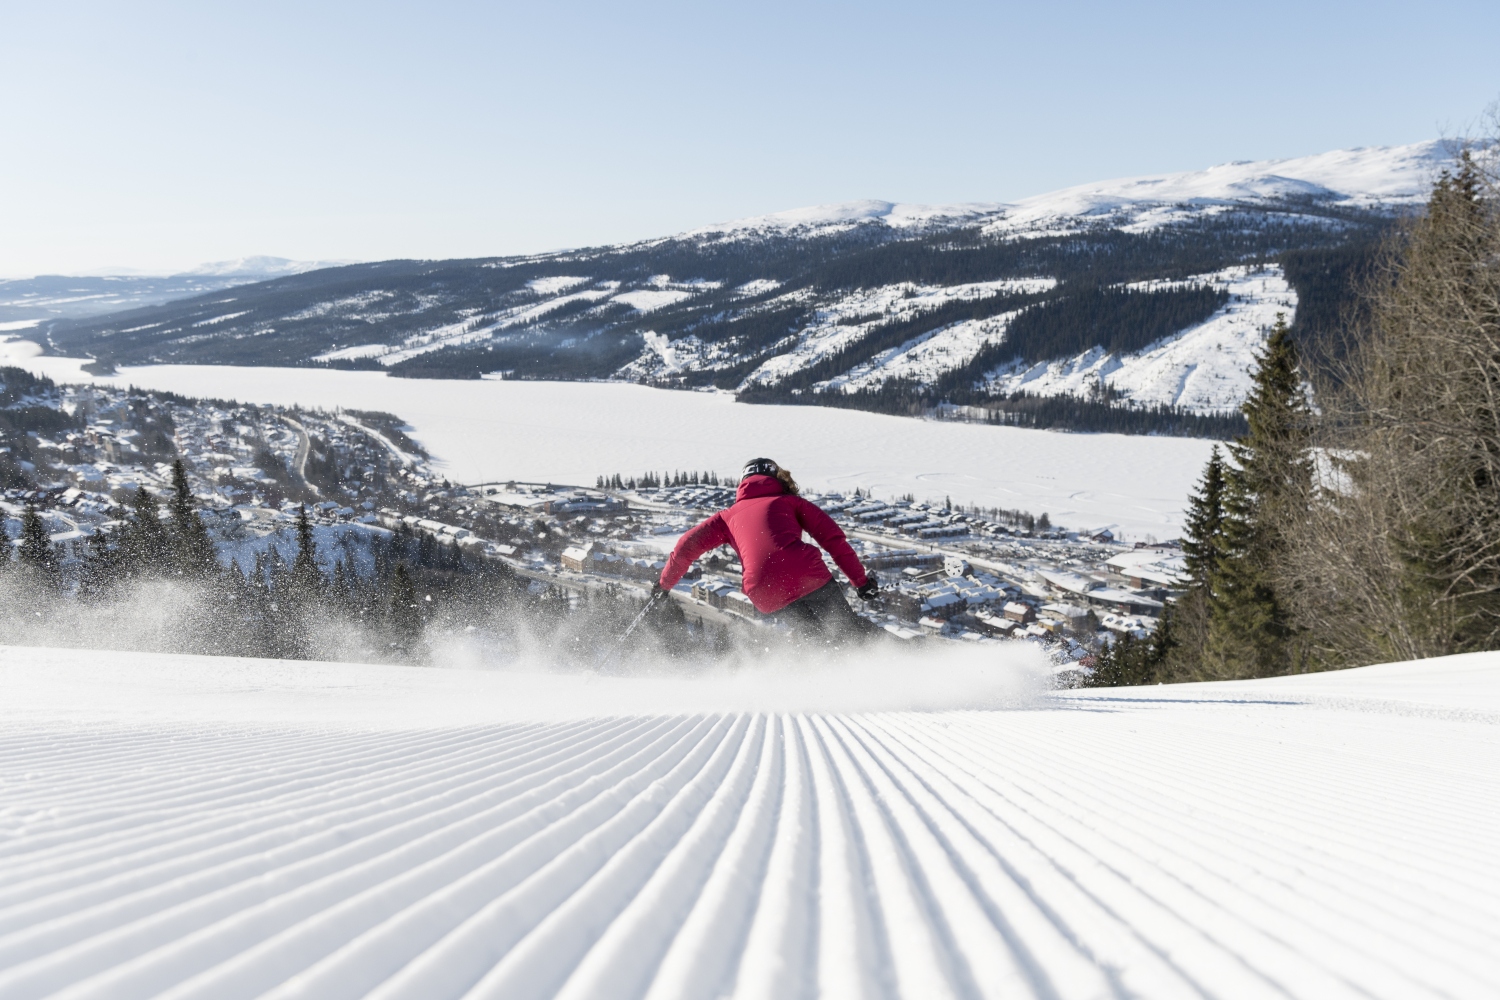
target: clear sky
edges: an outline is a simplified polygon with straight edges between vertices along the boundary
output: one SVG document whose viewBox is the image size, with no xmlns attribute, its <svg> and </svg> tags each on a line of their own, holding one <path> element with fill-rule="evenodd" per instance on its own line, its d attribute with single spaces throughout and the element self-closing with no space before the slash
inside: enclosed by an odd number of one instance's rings
<svg viewBox="0 0 1500 1000">
<path fill-rule="evenodd" d="M 1005 201 L 1085 181 L 1370 145 L 1399 144 L 1469 130 L 1500 93 L 1500 2 L 1479 0 L 1384 3 L 973 3 L 468 3 L 454 2 L 58 3 L 0 0 L 0 275 L 83 272 L 118 266 L 161 272 L 255 253 L 309 259 L 481 256 L 623 241 L 798 206 L 864 198 L 918 202 Z"/>
</svg>

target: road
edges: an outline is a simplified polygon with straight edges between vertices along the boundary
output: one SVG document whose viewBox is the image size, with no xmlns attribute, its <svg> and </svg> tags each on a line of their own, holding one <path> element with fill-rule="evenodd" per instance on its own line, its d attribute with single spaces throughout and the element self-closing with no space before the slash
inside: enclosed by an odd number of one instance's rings
<svg viewBox="0 0 1500 1000">
<path fill-rule="evenodd" d="M 282 413 L 280 417 L 298 433 L 298 444 L 297 451 L 292 464 L 292 473 L 306 489 L 316 496 L 321 496 L 321 491 L 307 480 L 305 472 L 305 467 L 310 451 L 310 437 L 304 426 L 297 420 Z"/>
</svg>

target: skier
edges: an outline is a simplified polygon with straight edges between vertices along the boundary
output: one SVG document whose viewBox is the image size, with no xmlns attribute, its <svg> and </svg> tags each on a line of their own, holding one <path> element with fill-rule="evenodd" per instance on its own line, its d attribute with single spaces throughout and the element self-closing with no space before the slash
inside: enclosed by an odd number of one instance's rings
<svg viewBox="0 0 1500 1000">
<path fill-rule="evenodd" d="M 659 597 L 676 585 L 698 556 L 727 543 L 739 556 L 743 567 L 742 589 L 759 612 L 785 620 L 796 634 L 826 642 L 876 636 L 884 630 L 853 612 L 817 548 L 802 540 L 804 531 L 828 552 L 865 601 L 873 600 L 880 592 L 875 575 L 867 573 L 838 525 L 823 511 L 802 497 L 792 476 L 770 459 L 756 458 L 745 465 L 734 504 L 698 524 L 680 537 L 652 593 Z"/>
</svg>

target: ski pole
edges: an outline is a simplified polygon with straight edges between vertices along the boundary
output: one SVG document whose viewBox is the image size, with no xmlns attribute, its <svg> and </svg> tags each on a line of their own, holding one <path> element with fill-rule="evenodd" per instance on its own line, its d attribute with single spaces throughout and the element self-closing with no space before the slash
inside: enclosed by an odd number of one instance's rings
<svg viewBox="0 0 1500 1000">
<path fill-rule="evenodd" d="M 622 651 L 625 643 L 658 600 L 666 596 L 667 590 L 651 594 L 646 603 L 619 638 L 612 653 L 605 661 L 603 666 L 610 666 L 618 657 Z"/>
</svg>

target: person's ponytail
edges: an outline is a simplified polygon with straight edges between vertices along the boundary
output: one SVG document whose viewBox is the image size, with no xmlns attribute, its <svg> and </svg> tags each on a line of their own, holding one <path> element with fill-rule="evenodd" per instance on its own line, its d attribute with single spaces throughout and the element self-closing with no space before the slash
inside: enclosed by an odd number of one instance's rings
<svg viewBox="0 0 1500 1000">
<path fill-rule="evenodd" d="M 776 478 L 783 484 L 787 493 L 791 495 L 796 495 L 800 493 L 799 487 L 788 470 L 778 467 L 776 474 Z"/>
</svg>

